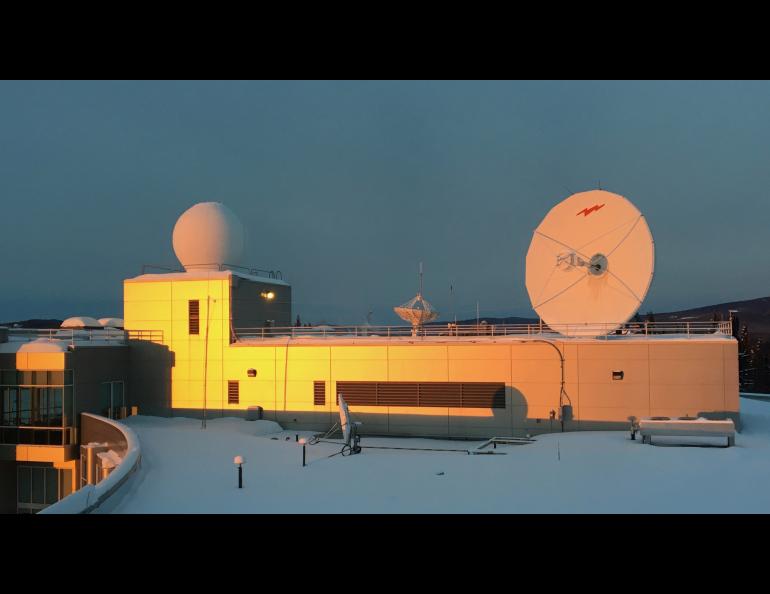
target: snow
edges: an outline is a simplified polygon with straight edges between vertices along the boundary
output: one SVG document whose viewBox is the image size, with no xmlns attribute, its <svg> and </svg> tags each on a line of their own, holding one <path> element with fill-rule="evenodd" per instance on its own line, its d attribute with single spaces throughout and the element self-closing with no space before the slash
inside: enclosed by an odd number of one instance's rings
<svg viewBox="0 0 770 594">
<path fill-rule="evenodd" d="M 160 282 L 181 281 L 204 280 L 223 280 L 234 276 L 253 281 L 268 284 L 288 286 L 290 284 L 280 279 L 261 276 L 252 275 L 237 271 L 228 269 L 220 271 L 214 270 L 201 269 L 183 272 L 161 273 L 154 273 L 144 274 L 127 280 L 124 282 L 146 282 L 151 281 Z"/>
<path fill-rule="evenodd" d="M 12 340 L 6 343 L 0 343 L 0 353 L 59 353 L 67 351 L 68 343 L 64 341 L 40 338 L 32 341 L 20 341 Z"/>
<path fill-rule="evenodd" d="M 142 465 L 133 478 L 98 511 L 122 513 L 716 513 L 770 513 L 770 475 L 767 471 L 770 452 L 770 402 L 742 399 L 743 432 L 736 436 L 736 447 L 672 447 L 673 439 L 652 447 L 629 439 L 629 432 L 579 432 L 542 435 L 528 445 L 498 445 L 492 452 L 506 455 L 467 455 L 461 452 L 370 449 L 374 446 L 422 448 L 473 449 L 483 442 L 362 437 L 363 453 L 355 456 L 334 455 L 341 445 L 324 443 L 307 446 L 308 466 L 301 467 L 302 451 L 294 436 L 309 437 L 311 432 L 282 431 L 275 423 L 228 418 L 211 420 L 203 431 L 200 420 L 138 416 L 124 420 L 138 435 L 143 451 Z M 237 489 L 237 471 L 232 462 L 235 455 L 244 455 L 243 489 Z"/>
</svg>

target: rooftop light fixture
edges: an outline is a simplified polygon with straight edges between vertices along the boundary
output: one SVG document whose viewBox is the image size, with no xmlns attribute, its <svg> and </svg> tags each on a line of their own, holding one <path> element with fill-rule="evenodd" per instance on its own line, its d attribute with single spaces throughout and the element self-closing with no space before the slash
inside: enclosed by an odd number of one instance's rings
<svg viewBox="0 0 770 594">
<path fill-rule="evenodd" d="M 234 457 L 233 463 L 238 466 L 238 488 L 242 488 L 242 464 L 246 462 L 243 456 L 238 455 Z"/>
</svg>

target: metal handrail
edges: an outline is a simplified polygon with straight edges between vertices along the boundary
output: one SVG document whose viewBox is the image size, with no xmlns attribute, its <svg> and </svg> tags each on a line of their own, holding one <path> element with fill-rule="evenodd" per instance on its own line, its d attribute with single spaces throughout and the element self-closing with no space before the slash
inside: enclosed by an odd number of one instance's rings
<svg viewBox="0 0 770 594">
<path fill-rule="evenodd" d="M 164 342 L 164 334 L 163 330 L 155 330 L 134 329 L 126 331 L 129 340 L 139 340 L 153 342 Z"/>
<path fill-rule="evenodd" d="M 99 341 L 117 342 L 121 344 L 127 344 L 127 332 L 123 330 L 110 328 L 51 328 L 45 329 L 23 328 L 8 328 L 8 337 L 17 337 L 26 338 L 31 341 L 36 339 L 43 338 L 72 342 L 77 341 Z"/>
<path fill-rule="evenodd" d="M 687 336 L 713 334 L 732 335 L 731 322 L 699 321 L 684 321 L 682 322 L 630 322 L 619 326 L 605 323 L 552 325 L 540 324 L 490 324 L 486 323 L 463 325 L 449 323 L 445 325 L 433 324 L 420 327 L 415 329 L 411 326 L 340 326 L 235 328 L 234 333 L 237 340 L 288 338 L 341 338 L 378 337 L 382 338 L 401 337 L 459 337 L 480 336 L 491 337 L 547 335 L 547 336 L 564 335 L 576 330 L 587 331 L 605 339 L 615 335 L 682 335 Z"/>
<path fill-rule="evenodd" d="M 219 271 L 230 270 L 236 270 L 245 271 L 248 275 L 265 277 L 278 280 L 283 280 L 282 272 L 279 270 L 267 270 L 254 267 L 247 267 L 238 265 L 217 263 L 201 263 L 193 265 L 193 268 L 197 267 L 215 269 Z M 146 274 L 147 269 L 153 269 L 165 272 L 184 272 L 184 270 L 177 268 L 171 268 L 163 265 L 143 264 L 141 274 Z"/>
</svg>

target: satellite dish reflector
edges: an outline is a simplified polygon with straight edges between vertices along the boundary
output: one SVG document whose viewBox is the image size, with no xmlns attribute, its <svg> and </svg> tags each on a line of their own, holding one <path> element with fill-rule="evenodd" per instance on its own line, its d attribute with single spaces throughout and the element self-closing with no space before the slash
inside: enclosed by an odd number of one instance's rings
<svg viewBox="0 0 770 594">
<path fill-rule="evenodd" d="M 404 320 L 410 323 L 413 327 L 412 334 L 416 335 L 419 328 L 424 324 L 434 320 L 439 317 L 439 312 L 426 300 L 422 297 L 423 279 L 422 263 L 419 264 L 419 290 L 417 295 L 402 305 L 393 308 L 395 313 Z"/>
<path fill-rule="evenodd" d="M 340 423 L 343 434 L 343 438 L 346 445 L 350 443 L 351 429 L 351 424 L 350 415 L 347 403 L 341 395 L 339 397 L 339 405 Z"/>
<path fill-rule="evenodd" d="M 535 231 L 526 258 L 526 285 L 532 306 L 545 323 L 553 330 L 567 336 L 597 336 L 611 332 L 631 319 L 645 298 L 653 276 L 654 264 L 654 242 L 649 228 L 642 213 L 625 197 L 601 189 L 573 194 L 552 208 Z"/>
</svg>

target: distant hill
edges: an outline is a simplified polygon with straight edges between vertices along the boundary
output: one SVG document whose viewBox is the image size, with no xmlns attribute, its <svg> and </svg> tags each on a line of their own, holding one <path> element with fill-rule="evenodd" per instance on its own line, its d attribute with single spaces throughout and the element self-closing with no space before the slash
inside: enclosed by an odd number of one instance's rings
<svg viewBox="0 0 770 594">
<path fill-rule="evenodd" d="M 728 302 L 712 305 L 707 305 L 689 309 L 671 312 L 653 312 L 657 321 L 712 321 L 715 312 L 721 315 L 723 320 L 729 319 L 729 309 L 738 310 L 735 315 L 739 320 L 741 325 L 747 325 L 751 334 L 756 335 L 770 336 L 770 297 L 763 297 L 749 300 Z M 63 320 L 53 319 L 30 319 L 16 322 L 1 322 L 0 326 L 27 328 L 59 328 Z M 485 321 L 489 324 L 535 324 L 539 322 L 538 318 L 530 318 L 513 316 L 507 317 L 494 317 L 482 316 L 479 321 Z M 458 324 L 467 325 L 476 324 L 476 317 L 470 319 L 458 320 Z M 431 325 L 445 325 L 447 321 L 431 322 Z M 646 319 L 647 311 L 638 313 L 642 319 Z"/>
<path fill-rule="evenodd" d="M 725 321 L 729 319 L 729 309 L 738 310 L 734 315 L 738 318 L 741 325 L 746 325 L 752 335 L 770 336 L 770 296 L 748 300 L 728 302 L 719 304 L 702 306 L 690 309 L 671 312 L 653 312 L 655 320 L 660 322 L 677 321 L 712 321 L 715 313 L 719 314 Z M 539 320 L 535 318 L 511 317 L 500 318 L 480 317 L 480 321 L 485 321 L 490 324 L 537 324 Z M 469 325 L 476 324 L 476 317 L 470 319 L 458 320 L 458 324 Z M 638 313 L 643 320 L 647 317 L 647 311 Z"/>
<path fill-rule="evenodd" d="M 31 319 L 27 320 L 12 322 L 0 322 L 0 326 L 34 329 L 45 329 L 58 328 L 61 326 L 62 320 L 54 319 Z"/>
<path fill-rule="evenodd" d="M 733 315 L 739 319 L 740 324 L 748 327 L 751 334 L 756 335 L 770 335 L 770 297 L 764 297 L 749 300 L 729 302 L 667 313 L 654 313 L 656 321 L 708 321 L 712 320 L 715 312 L 721 315 L 723 320 L 729 320 L 729 309 L 739 310 Z"/>
</svg>

